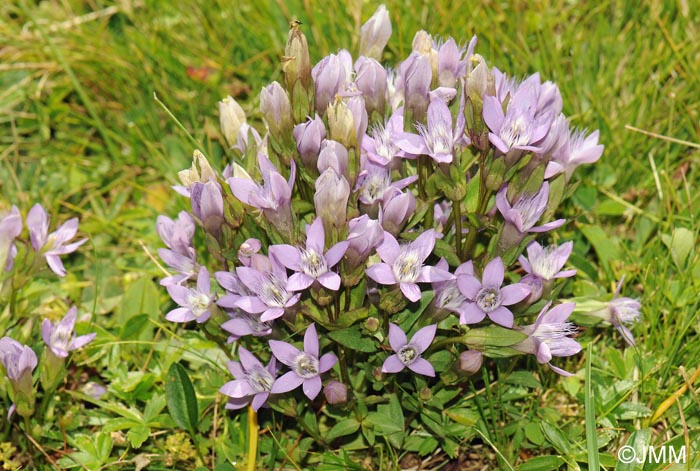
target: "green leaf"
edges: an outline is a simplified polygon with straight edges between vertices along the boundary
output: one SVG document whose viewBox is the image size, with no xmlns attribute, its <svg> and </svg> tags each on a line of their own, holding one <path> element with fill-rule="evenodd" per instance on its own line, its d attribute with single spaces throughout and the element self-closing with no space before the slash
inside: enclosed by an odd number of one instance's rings
<svg viewBox="0 0 700 471">
<path fill-rule="evenodd" d="M 457 423 L 466 426 L 474 426 L 478 422 L 480 417 L 478 412 L 465 408 L 453 408 L 444 411 L 444 414 L 448 416 L 452 420 Z"/>
<path fill-rule="evenodd" d="M 601 263 L 601 267 L 608 271 L 611 269 L 611 263 L 622 258 L 621 252 L 619 245 L 618 240 L 610 237 L 600 226 L 584 225 L 580 225 L 580 230 L 593 246 L 597 255 Z"/>
<path fill-rule="evenodd" d="M 618 451 L 619 455 L 617 464 L 615 467 L 615 471 L 632 471 L 636 470 L 638 465 L 633 458 L 645 456 L 645 454 L 651 438 L 651 428 L 645 428 L 633 432 L 629 437 L 625 445 L 619 448 Z"/>
<path fill-rule="evenodd" d="M 150 279 L 144 276 L 138 279 L 128 286 L 122 300 L 119 310 L 119 320 L 120 324 L 126 325 L 126 322 L 131 318 L 141 314 L 146 314 L 155 318 L 159 315 L 160 291 Z"/>
<path fill-rule="evenodd" d="M 538 456 L 530 459 L 517 468 L 518 471 L 550 471 L 559 469 L 565 462 L 561 457 L 549 455 L 547 456 Z"/>
<path fill-rule="evenodd" d="M 476 328 L 470 330 L 465 334 L 464 339 L 467 345 L 473 348 L 480 347 L 506 347 L 514 345 L 526 339 L 527 335 L 521 332 L 494 325 L 491 325 L 486 327 Z"/>
<path fill-rule="evenodd" d="M 339 437 L 350 435 L 358 431 L 360 427 L 360 423 L 354 418 L 351 418 L 340 421 L 333 426 L 326 435 L 326 440 L 329 442 Z"/>
<path fill-rule="evenodd" d="M 560 453 L 566 455 L 571 454 L 571 444 L 561 430 L 546 422 L 541 422 L 541 428 L 543 433 L 549 443 Z"/>
<path fill-rule="evenodd" d="M 531 372 L 525 371 L 515 371 L 506 377 L 505 382 L 509 384 L 520 385 L 528 388 L 535 389 L 542 389 L 542 384 L 534 376 Z"/>
<path fill-rule="evenodd" d="M 367 422 L 373 425 L 374 431 L 377 434 L 385 437 L 393 447 L 399 449 L 402 445 L 404 437 L 404 418 L 403 411 L 396 395 L 390 395 L 389 404 L 379 404 L 376 412 L 369 413 L 367 417 Z"/>
<path fill-rule="evenodd" d="M 127 434 L 127 438 L 131 444 L 133 448 L 138 449 L 149 437 L 151 431 L 149 427 L 141 425 L 130 428 Z"/>
<path fill-rule="evenodd" d="M 193 435 L 198 421 L 198 408 L 197 401 L 194 389 L 190 379 L 184 367 L 178 363 L 173 363 L 170 368 L 167 375 L 165 388 L 167 405 L 170 415 L 178 426 Z"/>
<path fill-rule="evenodd" d="M 685 268 L 687 260 L 695 243 L 696 237 L 695 233 L 685 228 L 682 227 L 674 229 L 671 241 L 670 248 L 672 258 L 679 270 L 683 270 Z"/>
<path fill-rule="evenodd" d="M 149 314 L 141 314 L 129 318 L 126 322 L 122 327 L 120 331 L 119 338 L 123 340 L 126 340 L 138 338 L 140 334 L 149 323 Z"/>
<path fill-rule="evenodd" d="M 363 336 L 360 330 L 360 327 L 356 325 L 348 328 L 329 332 L 327 335 L 336 342 L 353 350 L 369 353 L 376 352 L 378 349 L 371 337 Z"/>
</svg>

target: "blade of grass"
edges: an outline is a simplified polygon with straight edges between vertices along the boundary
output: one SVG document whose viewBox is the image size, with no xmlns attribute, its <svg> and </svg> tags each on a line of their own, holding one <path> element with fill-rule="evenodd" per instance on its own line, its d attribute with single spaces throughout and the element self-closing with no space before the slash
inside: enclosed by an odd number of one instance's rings
<svg viewBox="0 0 700 471">
<path fill-rule="evenodd" d="M 585 418 L 586 440 L 587 446 L 589 470 L 596 471 L 600 469 L 600 459 L 598 449 L 596 422 L 595 405 L 592 386 L 592 343 L 589 343 L 586 352 L 585 389 L 584 396 Z"/>
</svg>

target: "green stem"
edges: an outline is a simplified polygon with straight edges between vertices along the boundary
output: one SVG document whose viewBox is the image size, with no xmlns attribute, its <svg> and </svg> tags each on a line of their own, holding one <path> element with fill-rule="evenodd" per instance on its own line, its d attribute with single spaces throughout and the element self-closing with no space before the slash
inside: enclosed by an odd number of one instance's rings
<svg viewBox="0 0 700 471">
<path fill-rule="evenodd" d="M 455 229 L 456 232 L 455 237 L 455 248 L 457 256 L 463 262 L 464 253 L 462 251 L 462 222 L 461 201 L 457 200 L 453 202 L 454 217 Z M 470 233 L 475 232 L 473 229 Z"/>
</svg>

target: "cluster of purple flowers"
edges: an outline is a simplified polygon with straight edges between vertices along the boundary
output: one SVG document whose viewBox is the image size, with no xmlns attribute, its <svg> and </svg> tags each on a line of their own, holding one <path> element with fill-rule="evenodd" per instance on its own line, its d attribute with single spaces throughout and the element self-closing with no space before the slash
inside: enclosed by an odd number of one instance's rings
<svg viewBox="0 0 700 471">
<path fill-rule="evenodd" d="M 347 382 L 333 352 L 320 356 L 317 325 L 330 332 L 350 309 L 366 309 L 380 318 L 384 345 L 376 345 L 384 373 L 396 374 L 405 369 L 430 377 L 437 375 L 428 358 L 433 340 L 457 328 L 466 333 L 492 323 L 520 334 L 507 352 L 533 354 L 541 364 L 578 353 L 582 347 L 572 338 L 577 329 L 568 319 L 574 303 L 552 304 L 556 281 L 576 274 L 564 269 L 574 244 L 542 246 L 533 237 L 564 225 L 564 219 L 550 219 L 576 166 L 597 161 L 603 152 L 597 134 L 573 129 L 562 112 L 562 99 L 557 86 L 536 74 L 518 82 L 476 55 L 476 37 L 463 47 L 452 38 L 439 42 L 422 30 L 415 36 L 411 54 L 393 69 L 379 62 L 392 30 L 387 11 L 382 6 L 363 27 L 357 60 L 346 49 L 327 56 L 311 68 L 306 40 L 296 24 L 291 29 L 283 63 L 284 84 L 275 82 L 261 90 L 260 109 L 268 131 L 262 135 L 247 123 L 245 110 L 230 96 L 219 103 L 222 137 L 236 158 L 219 176 L 197 150 L 192 168 L 181 172 L 177 191 L 190 199 L 192 213 L 182 212 L 176 220 L 160 215 L 157 228 L 166 246 L 159 254 L 174 273 L 161 281 L 179 307 L 166 314 L 171 322 L 217 322 L 230 341 L 240 342 L 239 361 L 228 364 L 235 379 L 220 388 L 230 398 L 229 409 L 251 404 L 256 411 L 272 396 L 300 387 L 311 400 L 322 391 L 321 374 Z M 404 305 L 421 301 L 431 290 L 434 294 L 430 309 L 419 320 L 410 341 L 394 316 Z M 467 335 L 454 341 L 465 370 L 477 369 L 492 347 Z M 338 403 L 346 386 L 332 378 L 326 385 L 328 402 Z M 196 251 L 193 235 L 197 224 L 204 229 L 208 254 Z M 298 334 L 306 324 L 303 350 L 278 339 Z M 480 199 L 467 214 L 466 187 L 474 184 Z M 533 325 L 518 325 L 515 317 L 539 312 Z M 265 367 L 250 349 L 271 359 Z M 513 275 L 517 256 L 524 276 Z M 626 314 L 614 325 L 621 326 L 635 316 Z M 454 324 L 434 323 L 454 314 Z M 278 363 L 290 369 L 278 378 Z M 211 288 L 211 271 L 221 289 Z M 342 346 L 328 341 L 341 357 Z M 206 264 L 216 264 L 219 270 L 207 270 Z"/>
</svg>

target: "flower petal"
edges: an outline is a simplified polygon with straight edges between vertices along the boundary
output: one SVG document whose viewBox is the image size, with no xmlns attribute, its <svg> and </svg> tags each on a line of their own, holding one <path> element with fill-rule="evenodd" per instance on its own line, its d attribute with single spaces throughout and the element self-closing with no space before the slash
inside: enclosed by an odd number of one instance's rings
<svg viewBox="0 0 700 471">
<path fill-rule="evenodd" d="M 303 390 L 305 395 L 311 400 L 315 399 L 321 391 L 322 387 L 322 381 L 319 375 L 311 378 L 304 380 L 303 385 Z"/>
<path fill-rule="evenodd" d="M 410 343 L 418 349 L 418 353 L 422 354 L 429 347 L 433 340 L 436 334 L 437 324 L 433 324 L 422 328 L 415 333 L 411 339 Z"/>
<path fill-rule="evenodd" d="M 503 282 L 504 278 L 504 271 L 505 267 L 500 257 L 496 257 L 496 258 L 489 262 L 484 269 L 482 280 L 483 287 L 496 288 L 501 286 Z"/>
<path fill-rule="evenodd" d="M 507 306 L 518 303 L 530 295 L 531 291 L 530 287 L 523 283 L 518 283 L 510 285 L 501 288 L 502 302 L 501 300 L 502 305 L 506 305 Z"/>
<path fill-rule="evenodd" d="M 295 373 L 293 371 L 289 371 L 275 381 L 272 386 L 270 392 L 273 394 L 284 393 L 292 390 L 296 388 L 302 384 L 305 381 Z"/>
<path fill-rule="evenodd" d="M 317 332 L 314 322 L 307 327 L 304 337 L 304 351 L 309 354 L 313 355 L 314 357 L 318 358 L 319 354 L 319 345 Z"/>
<path fill-rule="evenodd" d="M 387 373 L 397 373 L 403 370 L 405 366 L 400 360 L 396 354 L 395 354 L 388 357 L 384 362 L 382 368 L 382 372 Z"/>
<path fill-rule="evenodd" d="M 415 302 L 421 300 L 421 293 L 419 288 L 416 283 L 404 283 L 400 283 L 400 288 L 402 292 L 411 302 Z"/>
<path fill-rule="evenodd" d="M 503 306 L 501 306 L 489 313 L 488 312 L 488 317 L 494 322 L 504 327 L 508 328 L 512 328 L 514 324 L 514 317 L 511 311 Z"/>
<path fill-rule="evenodd" d="M 340 287 L 341 281 L 341 277 L 336 273 L 330 271 L 321 275 L 318 279 L 319 283 L 326 288 L 333 291 L 337 291 Z"/>
<path fill-rule="evenodd" d="M 366 273 L 368 277 L 380 284 L 388 285 L 392 285 L 397 283 L 394 273 L 390 266 L 386 263 L 377 263 L 367 268 Z"/>
<path fill-rule="evenodd" d="M 479 308 L 476 304 L 471 302 L 468 302 L 463 305 L 462 312 L 460 316 L 460 324 L 474 324 L 482 321 L 486 316 L 485 312 Z"/>
<path fill-rule="evenodd" d="M 422 358 L 418 358 L 414 361 L 407 367 L 416 373 L 427 376 L 431 377 L 435 377 L 435 372 L 433 367 L 426 359 Z"/>
<path fill-rule="evenodd" d="M 324 373 L 329 370 L 337 363 L 338 359 L 335 354 L 331 353 L 325 353 L 319 360 L 319 373 Z"/>
<path fill-rule="evenodd" d="M 269 340 L 269 345 L 272 352 L 275 357 L 281 362 L 287 366 L 291 367 L 295 358 L 299 355 L 300 351 L 289 343 L 277 340 Z"/>
</svg>

